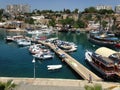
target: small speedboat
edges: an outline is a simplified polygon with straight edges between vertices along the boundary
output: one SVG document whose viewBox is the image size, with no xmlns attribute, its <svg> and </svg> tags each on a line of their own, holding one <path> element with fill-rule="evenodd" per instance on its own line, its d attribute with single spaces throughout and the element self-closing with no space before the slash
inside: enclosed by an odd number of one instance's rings
<svg viewBox="0 0 120 90">
<path fill-rule="evenodd" d="M 4 39 L 8 42 L 14 41 L 13 37 L 12 36 L 8 36 Z"/>
<path fill-rule="evenodd" d="M 48 70 L 53 70 L 62 68 L 62 65 L 47 65 Z"/>
<path fill-rule="evenodd" d="M 8 36 L 4 39 L 8 42 L 10 42 L 15 41 L 15 43 L 18 39 L 22 39 L 24 37 L 21 35 L 17 35 L 19 36 Z"/>
<path fill-rule="evenodd" d="M 52 53 L 39 53 L 32 56 L 39 59 L 50 59 L 54 57 L 54 54 Z"/>
<path fill-rule="evenodd" d="M 27 46 L 31 45 L 31 41 L 23 39 L 19 39 L 21 40 L 17 40 L 17 44 L 20 46 Z"/>
</svg>

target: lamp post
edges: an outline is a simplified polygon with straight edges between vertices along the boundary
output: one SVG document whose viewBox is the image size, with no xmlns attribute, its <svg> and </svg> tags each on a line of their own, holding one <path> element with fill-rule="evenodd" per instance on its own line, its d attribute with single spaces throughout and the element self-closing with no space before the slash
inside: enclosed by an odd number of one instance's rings
<svg viewBox="0 0 120 90">
<path fill-rule="evenodd" d="M 34 80 L 35 78 L 35 61 L 36 63 L 35 58 L 33 58 L 32 63 L 34 63 Z"/>
</svg>

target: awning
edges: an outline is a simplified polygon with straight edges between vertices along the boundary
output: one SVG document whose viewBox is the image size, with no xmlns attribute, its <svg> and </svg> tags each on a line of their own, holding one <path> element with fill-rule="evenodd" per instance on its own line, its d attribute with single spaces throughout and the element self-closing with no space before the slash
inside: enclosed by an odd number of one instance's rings
<svg viewBox="0 0 120 90">
<path fill-rule="evenodd" d="M 111 49 L 104 47 L 100 47 L 102 48 L 99 48 L 94 52 L 104 57 L 108 57 L 113 54 L 117 53 L 119 53 Z"/>
</svg>

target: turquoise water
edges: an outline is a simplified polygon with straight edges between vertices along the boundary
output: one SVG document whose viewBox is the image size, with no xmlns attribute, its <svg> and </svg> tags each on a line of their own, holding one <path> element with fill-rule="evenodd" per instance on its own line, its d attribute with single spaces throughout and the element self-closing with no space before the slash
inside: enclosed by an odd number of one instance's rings
<svg viewBox="0 0 120 90">
<path fill-rule="evenodd" d="M 33 77 L 33 72 L 34 64 L 32 62 L 33 57 L 32 56 L 29 52 L 28 49 L 28 47 L 19 47 L 15 44 L 17 43 L 10 42 L 12 43 L 6 43 L 4 39 L 5 36 L 6 38 L 6 35 L 10 35 L 12 34 L 16 35 L 13 33 L 6 33 L 5 30 L 1 29 L 0 32 L 0 76 L 11 77 L 29 77 L 29 78 Z M 58 56 L 54 55 L 56 56 L 52 59 L 48 60 L 40 60 L 36 61 L 36 77 L 39 78 L 56 78 L 73 79 L 82 79 L 78 74 L 71 69 L 66 63 L 61 61 L 58 57 Z M 67 41 L 73 42 L 78 45 L 78 48 L 76 52 L 73 52 L 69 54 L 82 64 L 88 68 L 92 70 L 92 69 L 86 62 L 84 58 L 85 58 L 84 54 L 86 49 L 89 50 L 93 50 L 93 51 L 98 48 L 98 46 L 91 44 L 87 39 L 87 34 L 85 33 L 75 34 L 77 33 L 56 33 L 58 34 L 46 35 L 48 38 L 53 37 L 57 37 L 62 40 Z M 63 66 L 63 68 L 58 70 L 50 71 L 47 70 L 47 65 L 51 65 L 49 64 L 62 64 Z"/>
</svg>

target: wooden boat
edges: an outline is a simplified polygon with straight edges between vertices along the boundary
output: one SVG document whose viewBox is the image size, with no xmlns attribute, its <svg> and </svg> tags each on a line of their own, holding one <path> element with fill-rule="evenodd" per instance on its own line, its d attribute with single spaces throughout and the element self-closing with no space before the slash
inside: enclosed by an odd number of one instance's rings
<svg viewBox="0 0 120 90">
<path fill-rule="evenodd" d="M 99 72 L 106 78 L 112 78 L 116 76 L 120 77 L 120 53 L 119 53 L 115 51 L 105 47 L 102 47 L 98 49 L 94 52 L 86 51 L 85 54 L 85 58 L 91 66 L 97 70 Z"/>
<path fill-rule="evenodd" d="M 47 65 L 48 70 L 54 70 L 62 68 L 62 65 Z"/>
<path fill-rule="evenodd" d="M 14 41 L 13 37 L 12 36 L 8 36 L 5 38 L 6 42 L 10 42 Z"/>
<path fill-rule="evenodd" d="M 8 42 L 10 42 L 15 41 L 19 39 L 24 38 L 22 35 L 18 35 L 16 36 L 8 36 L 4 39 Z"/>
<path fill-rule="evenodd" d="M 58 45 L 58 47 L 64 50 L 68 50 L 72 48 L 72 46 L 63 44 L 64 45 Z"/>
<path fill-rule="evenodd" d="M 88 35 L 88 40 L 93 43 L 101 46 L 114 47 L 117 42 L 119 39 L 112 34 L 105 34 L 107 33 L 100 34 L 97 32 L 98 33 L 93 33 L 93 32 Z"/>
</svg>

